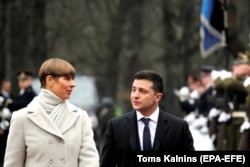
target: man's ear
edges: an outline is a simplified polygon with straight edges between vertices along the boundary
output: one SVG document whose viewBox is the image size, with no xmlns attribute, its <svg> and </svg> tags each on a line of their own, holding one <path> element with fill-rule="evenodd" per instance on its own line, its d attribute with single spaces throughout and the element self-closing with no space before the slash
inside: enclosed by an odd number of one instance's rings
<svg viewBox="0 0 250 167">
<path fill-rule="evenodd" d="M 159 102 L 163 96 L 163 93 L 157 93 L 156 96 L 156 101 Z"/>
</svg>

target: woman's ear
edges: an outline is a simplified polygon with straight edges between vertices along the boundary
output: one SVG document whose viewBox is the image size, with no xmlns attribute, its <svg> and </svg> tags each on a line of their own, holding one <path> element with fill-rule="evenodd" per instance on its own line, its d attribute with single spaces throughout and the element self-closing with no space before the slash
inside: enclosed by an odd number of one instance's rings
<svg viewBox="0 0 250 167">
<path fill-rule="evenodd" d="M 53 86 L 54 79 L 51 75 L 47 75 L 46 78 L 46 86 L 50 88 Z"/>
</svg>

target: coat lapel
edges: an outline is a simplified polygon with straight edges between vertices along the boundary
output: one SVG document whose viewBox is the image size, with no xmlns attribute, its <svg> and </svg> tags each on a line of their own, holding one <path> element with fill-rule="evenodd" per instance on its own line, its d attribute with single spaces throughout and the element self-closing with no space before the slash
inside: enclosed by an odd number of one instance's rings
<svg viewBox="0 0 250 167">
<path fill-rule="evenodd" d="M 39 107 L 34 110 L 33 108 L 28 108 L 28 112 L 29 112 L 28 118 L 35 124 L 42 129 L 48 132 L 61 138 L 63 138 L 62 134 L 56 126 L 54 122 L 50 119 L 48 114 L 40 107 Z"/>
<path fill-rule="evenodd" d="M 136 116 L 135 112 L 133 112 L 127 116 L 126 119 L 126 126 L 125 124 L 126 130 L 127 132 L 129 137 L 129 141 L 133 151 L 137 151 L 140 150 L 140 146 L 139 141 L 138 132 L 137 123 Z"/>
<path fill-rule="evenodd" d="M 61 138 L 63 138 L 63 133 L 64 133 L 72 127 L 75 122 L 79 117 L 79 115 L 78 114 L 74 114 L 71 112 L 69 111 L 76 111 L 76 108 L 68 103 L 67 104 L 68 109 L 66 109 L 63 113 L 59 123 L 58 126 L 54 123 L 47 113 L 43 110 L 41 106 L 39 105 L 38 100 L 34 99 L 30 105 L 27 108 L 29 114 L 28 117 L 31 121 L 39 127 L 52 134 L 57 136 Z"/>
<path fill-rule="evenodd" d="M 79 118 L 79 114 L 74 114 L 77 110 L 77 108 L 71 104 L 67 102 L 66 101 L 67 105 L 66 104 L 67 108 L 60 119 L 60 121 L 58 125 L 59 130 L 64 134 L 66 132 L 73 126 L 78 119 Z"/>
<path fill-rule="evenodd" d="M 169 128 L 168 124 L 167 123 L 167 118 L 166 114 L 162 113 L 165 111 L 160 111 L 157 125 L 155 137 L 153 146 L 153 150 L 158 150 L 161 142 L 163 138 L 166 134 Z"/>
</svg>

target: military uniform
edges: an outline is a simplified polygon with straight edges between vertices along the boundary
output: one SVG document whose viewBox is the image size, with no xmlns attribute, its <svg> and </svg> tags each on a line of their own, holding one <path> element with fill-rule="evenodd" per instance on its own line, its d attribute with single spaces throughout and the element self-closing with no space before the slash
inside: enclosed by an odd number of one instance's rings
<svg viewBox="0 0 250 167">
<path fill-rule="evenodd" d="M 217 131 L 217 150 L 237 150 L 242 136 L 240 129 L 241 126 L 244 121 L 244 117 L 242 116 L 245 111 L 246 105 L 246 100 L 249 95 L 246 89 L 243 84 L 246 77 L 250 75 L 250 60 L 245 53 L 243 58 L 241 53 L 234 62 L 232 74 L 232 77 L 223 80 L 219 79 L 216 80 L 215 85 L 216 94 L 216 98 L 219 102 L 216 107 L 221 111 L 219 116 L 218 114 Z"/>
<path fill-rule="evenodd" d="M 20 85 L 20 82 L 27 82 L 25 81 L 30 80 L 30 84 L 26 86 L 20 90 L 20 94 L 13 100 L 13 103 L 12 103 L 8 106 L 11 111 L 16 111 L 27 106 L 33 99 L 37 94 L 36 94 L 31 85 L 32 79 L 32 77 L 33 73 L 31 71 L 27 70 L 22 70 L 17 73 L 17 78 Z"/>
<path fill-rule="evenodd" d="M 213 106 L 214 105 L 211 99 L 212 95 L 213 95 L 213 91 L 214 89 L 212 83 L 210 83 L 211 73 L 214 69 L 212 66 L 203 65 L 201 68 L 201 78 L 202 82 L 204 85 L 205 89 L 203 93 L 201 95 L 198 102 L 198 106 L 199 114 L 204 116 L 207 117 L 209 112 Z M 208 78 L 209 78 L 209 80 L 205 79 Z"/>
</svg>

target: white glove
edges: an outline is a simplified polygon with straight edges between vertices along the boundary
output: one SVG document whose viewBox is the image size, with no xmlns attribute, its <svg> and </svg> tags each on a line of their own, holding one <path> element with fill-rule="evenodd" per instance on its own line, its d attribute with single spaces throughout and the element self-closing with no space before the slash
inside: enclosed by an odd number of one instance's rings
<svg viewBox="0 0 250 167">
<path fill-rule="evenodd" d="M 190 94 L 190 98 L 194 99 L 198 99 L 200 96 L 198 91 L 196 90 L 192 91 Z"/>
<path fill-rule="evenodd" d="M 224 70 L 222 70 L 220 74 L 221 81 L 222 80 L 224 80 L 228 78 L 232 78 L 232 72 Z"/>
<path fill-rule="evenodd" d="M 220 77 L 220 71 L 213 70 L 211 73 L 211 77 L 213 81 Z"/>
<path fill-rule="evenodd" d="M 195 112 L 190 112 L 190 113 L 183 118 L 183 119 L 187 121 L 188 123 L 189 124 L 195 120 L 196 116 Z"/>
<path fill-rule="evenodd" d="M 5 107 L 5 108 L 2 109 L 1 117 L 4 119 L 7 119 L 11 117 L 11 113 L 9 109 Z"/>
<path fill-rule="evenodd" d="M 205 126 L 207 126 L 207 118 L 203 117 L 198 117 L 200 118 L 195 119 L 190 126 L 194 128 L 199 128 Z"/>
<path fill-rule="evenodd" d="M 181 90 L 178 90 L 174 89 L 174 92 L 176 96 L 181 100 L 179 101 L 185 101 L 189 99 L 189 95 L 190 91 L 189 93 L 189 88 L 185 86 L 181 88 L 179 89 Z"/>
<path fill-rule="evenodd" d="M 231 117 L 232 116 L 224 111 L 222 111 L 218 119 L 219 122 L 227 122 Z"/>
<path fill-rule="evenodd" d="M 240 129 L 241 134 L 244 130 L 250 129 L 250 122 L 248 121 L 244 121 L 241 126 Z"/>
<path fill-rule="evenodd" d="M 250 83 L 250 77 L 247 77 L 244 81 L 243 85 L 245 86 L 243 87 L 247 87 Z"/>
<path fill-rule="evenodd" d="M 221 110 L 216 109 L 218 108 L 213 108 L 211 109 L 210 110 L 208 116 L 210 119 L 217 116 L 221 113 Z"/>
</svg>

